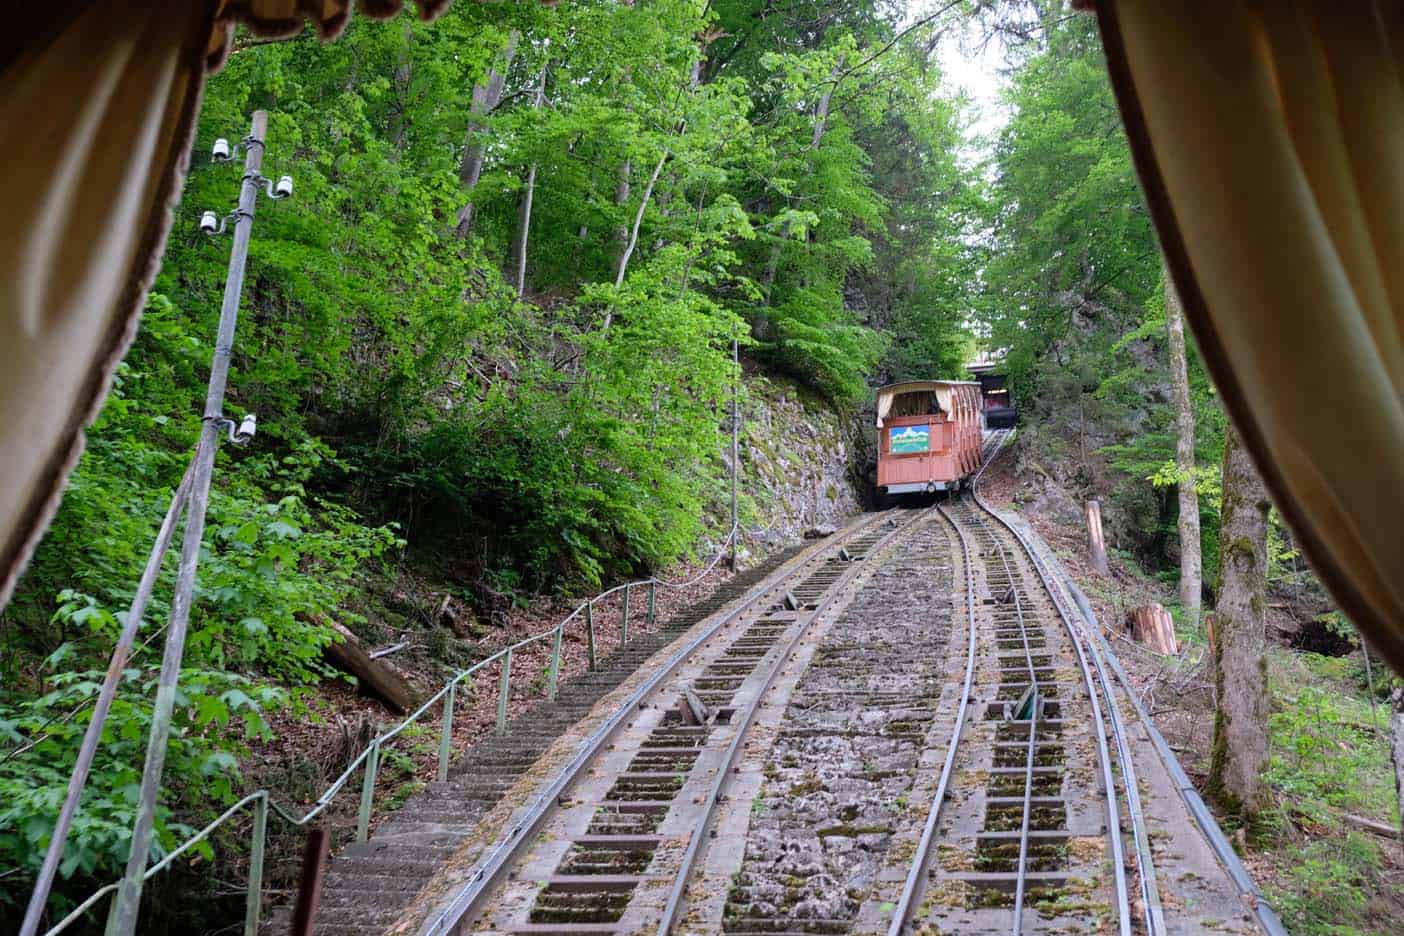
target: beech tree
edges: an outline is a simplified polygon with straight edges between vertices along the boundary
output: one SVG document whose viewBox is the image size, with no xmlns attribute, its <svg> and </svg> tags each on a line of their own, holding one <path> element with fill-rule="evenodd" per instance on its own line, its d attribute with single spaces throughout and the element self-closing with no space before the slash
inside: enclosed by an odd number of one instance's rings
<svg viewBox="0 0 1404 936">
<path fill-rule="evenodd" d="M 1235 428 L 1226 433 L 1222 475 L 1221 538 L 1221 572 L 1213 631 L 1213 658 L 1217 703 L 1208 790 L 1226 809 L 1249 817 L 1265 805 L 1264 773 L 1268 760 L 1265 622 L 1270 502 L 1265 488 Z"/>
<path fill-rule="evenodd" d="M 1195 445 L 1195 422 L 1190 393 L 1183 315 L 1180 298 L 1167 268 L 1164 272 L 1164 303 L 1177 434 L 1175 457 L 1179 506 L 1178 527 L 1180 546 L 1180 567 L 1179 594 L 1182 607 L 1192 623 L 1198 623 L 1201 606 L 1202 569 L 1199 506 L 1196 488 Z"/>
</svg>

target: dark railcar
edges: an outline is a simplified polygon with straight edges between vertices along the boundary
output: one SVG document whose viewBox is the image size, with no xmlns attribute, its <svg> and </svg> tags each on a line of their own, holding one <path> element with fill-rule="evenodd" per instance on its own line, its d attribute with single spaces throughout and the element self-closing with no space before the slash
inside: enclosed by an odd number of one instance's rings
<svg viewBox="0 0 1404 936">
<path fill-rule="evenodd" d="M 969 365 L 968 369 L 979 383 L 981 390 L 981 406 L 985 428 L 992 429 L 1014 428 L 1017 420 L 1017 412 L 1013 405 L 1007 384 L 1007 375 L 996 372 L 1000 365 L 996 362 L 988 361 L 978 361 Z"/>
</svg>

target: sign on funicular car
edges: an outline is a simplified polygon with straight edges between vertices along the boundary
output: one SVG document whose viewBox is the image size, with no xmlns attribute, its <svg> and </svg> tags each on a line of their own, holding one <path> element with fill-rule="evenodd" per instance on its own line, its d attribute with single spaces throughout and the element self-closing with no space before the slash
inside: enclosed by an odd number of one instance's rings
<svg viewBox="0 0 1404 936">
<path fill-rule="evenodd" d="M 890 427 L 889 432 L 889 451 L 893 454 L 922 453 L 930 451 L 930 426 L 905 426 L 903 427 Z"/>
</svg>

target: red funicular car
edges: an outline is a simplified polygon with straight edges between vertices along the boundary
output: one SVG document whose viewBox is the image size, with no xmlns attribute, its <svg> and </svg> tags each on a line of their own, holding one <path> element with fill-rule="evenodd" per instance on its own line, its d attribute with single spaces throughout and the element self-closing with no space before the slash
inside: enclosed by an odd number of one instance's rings
<svg viewBox="0 0 1404 936">
<path fill-rule="evenodd" d="M 937 381 L 907 381 L 878 389 L 876 407 L 879 438 L 877 485 L 879 493 L 887 495 L 910 494 L 955 489 L 979 467 L 981 447 L 981 403 L 980 384 L 973 382 Z"/>
</svg>

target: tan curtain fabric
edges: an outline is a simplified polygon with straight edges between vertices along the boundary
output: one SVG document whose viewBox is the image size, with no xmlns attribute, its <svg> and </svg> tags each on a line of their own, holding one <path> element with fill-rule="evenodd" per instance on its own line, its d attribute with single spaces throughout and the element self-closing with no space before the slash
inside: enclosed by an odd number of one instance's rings
<svg viewBox="0 0 1404 936">
<path fill-rule="evenodd" d="M 1404 16 L 1398 6 L 1350 0 L 1303 2 L 1107 0 L 1097 8 L 1112 75 L 1141 177 L 1194 333 L 1235 422 L 1239 426 L 1278 504 L 1336 599 L 1382 654 L 1404 673 L 1404 86 L 1401 82 Z"/>
<path fill-rule="evenodd" d="M 187 0 L 134 0 L 129 4 L 88 3 L 63 28 L 46 30 L 41 40 L 25 46 L 0 75 L 0 151 L 5 154 L 0 240 L 0 432 L 0 606 L 8 598 L 20 568 L 55 507 L 62 482 L 82 447 L 82 429 L 106 393 L 111 371 L 125 349 L 164 241 L 170 205 L 176 196 L 201 88 L 210 8 Z"/>
<path fill-rule="evenodd" d="M 221 68 L 231 49 L 236 25 L 243 23 L 255 34 L 267 38 L 289 38 L 300 34 L 310 24 L 322 40 L 338 37 L 349 21 L 352 13 L 352 0 L 220 0 L 215 29 L 209 35 L 206 48 L 207 64 L 213 72 Z M 374 19 L 383 19 L 399 15 L 405 6 L 404 0 L 360 0 L 355 4 L 362 14 Z M 447 8 L 451 0 L 415 0 L 414 5 L 423 20 L 433 20 Z"/>
</svg>

